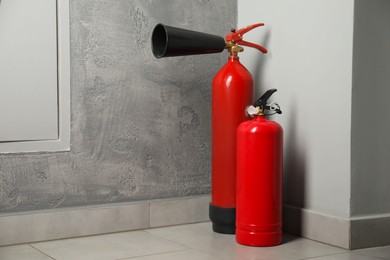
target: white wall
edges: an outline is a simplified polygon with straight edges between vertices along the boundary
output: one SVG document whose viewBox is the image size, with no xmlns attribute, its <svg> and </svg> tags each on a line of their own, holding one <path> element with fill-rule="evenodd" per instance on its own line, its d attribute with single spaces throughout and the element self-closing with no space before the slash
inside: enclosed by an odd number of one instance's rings
<svg viewBox="0 0 390 260">
<path fill-rule="evenodd" d="M 283 0 L 272 1 L 262 0 L 255 1 L 238 0 L 238 28 L 257 22 L 266 22 L 266 27 L 252 31 L 245 36 L 246 40 L 263 44 L 270 50 L 266 56 L 248 48 L 240 56 L 243 64 L 250 70 L 256 81 L 257 96 L 267 89 L 277 87 L 278 91 L 274 96 L 274 100 L 279 102 L 284 114 L 273 118 L 282 124 L 285 131 L 284 203 L 328 215 L 344 218 L 350 218 L 350 149 L 352 73 L 353 21 L 353 0 L 299 0 L 295 1 Z"/>
</svg>

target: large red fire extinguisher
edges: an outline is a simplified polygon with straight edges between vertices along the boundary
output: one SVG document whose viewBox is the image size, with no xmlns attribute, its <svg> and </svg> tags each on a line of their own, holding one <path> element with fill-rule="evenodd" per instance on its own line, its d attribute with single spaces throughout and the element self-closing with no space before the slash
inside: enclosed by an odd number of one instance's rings
<svg viewBox="0 0 390 260">
<path fill-rule="evenodd" d="M 244 108 L 253 102 L 253 79 L 248 70 L 239 62 L 238 53 L 244 50 L 242 46 L 253 47 L 266 54 L 267 50 L 263 47 L 243 40 L 243 35 L 252 29 L 265 25 L 262 23 L 257 23 L 231 32 L 224 38 L 219 36 L 207 34 L 159 24 L 154 28 L 152 36 L 152 48 L 155 58 L 189 55 L 215 53 L 227 49 L 230 55 L 227 64 L 223 66 L 213 79 L 212 88 L 212 194 L 209 213 L 213 226 L 213 230 L 218 233 L 235 234 L 236 210 L 236 130 L 239 124 L 245 120 Z"/>
<path fill-rule="evenodd" d="M 210 204 L 210 218 L 213 224 L 213 230 L 218 233 L 235 234 L 236 206 L 236 132 L 238 125 L 246 119 L 244 111 L 247 106 L 253 102 L 253 94 L 254 90 L 252 77 L 248 70 L 240 63 L 237 53 L 243 51 L 242 45 L 253 47 L 264 53 L 268 51 L 263 47 L 249 42 L 243 41 L 243 35 L 254 28 L 264 25 L 263 23 L 256 24 L 234 31 L 226 36 L 226 43 L 230 54 L 227 64 L 223 66 L 213 79 L 212 88 L 212 200 Z"/>
<path fill-rule="evenodd" d="M 236 239 L 238 243 L 251 246 L 273 246 L 282 243 L 282 166 L 283 144 L 283 130 L 279 124 L 266 118 L 267 114 L 274 113 L 282 114 L 278 103 L 267 104 L 267 100 L 277 89 L 271 89 L 266 92 L 253 106 L 249 106 L 246 110 L 246 114 L 254 118 L 241 123 L 237 130 L 237 208 L 236 231 Z"/>
</svg>

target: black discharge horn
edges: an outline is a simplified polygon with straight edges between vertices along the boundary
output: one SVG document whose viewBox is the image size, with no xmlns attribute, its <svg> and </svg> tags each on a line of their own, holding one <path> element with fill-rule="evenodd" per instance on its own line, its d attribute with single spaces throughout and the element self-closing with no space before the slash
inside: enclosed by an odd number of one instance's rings
<svg viewBox="0 0 390 260">
<path fill-rule="evenodd" d="M 225 41 L 223 37 L 199 32 L 178 28 L 164 25 L 160 23 L 155 26 L 152 35 L 152 49 L 153 53 L 156 58 L 191 55 L 215 53 L 221 52 L 225 49 L 226 45 Z"/>
</svg>

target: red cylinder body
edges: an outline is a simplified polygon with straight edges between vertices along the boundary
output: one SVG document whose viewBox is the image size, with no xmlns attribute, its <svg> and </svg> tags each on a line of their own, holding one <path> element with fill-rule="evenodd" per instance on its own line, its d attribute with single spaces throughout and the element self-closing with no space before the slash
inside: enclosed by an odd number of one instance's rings
<svg viewBox="0 0 390 260">
<path fill-rule="evenodd" d="M 253 102 L 253 78 L 247 69 L 240 63 L 236 53 L 232 53 L 227 62 L 216 75 L 213 80 L 212 89 L 212 201 L 210 207 L 210 218 L 213 223 L 213 230 L 220 233 L 235 234 L 236 186 L 236 133 L 238 125 L 242 122 L 246 120 L 245 113 L 245 107 Z"/>
<path fill-rule="evenodd" d="M 283 144 L 283 131 L 280 125 L 275 122 L 267 120 L 264 116 L 255 116 L 254 119 L 241 123 L 237 130 L 237 208 L 236 231 L 236 239 L 238 243 L 251 246 L 273 246 L 282 243 L 282 166 Z"/>
</svg>

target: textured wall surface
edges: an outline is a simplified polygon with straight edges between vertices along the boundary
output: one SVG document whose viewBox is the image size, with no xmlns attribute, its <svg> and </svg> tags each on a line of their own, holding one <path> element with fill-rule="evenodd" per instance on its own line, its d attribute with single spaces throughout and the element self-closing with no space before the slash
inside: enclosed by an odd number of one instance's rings
<svg viewBox="0 0 390 260">
<path fill-rule="evenodd" d="M 170 25 L 214 34 L 223 35 L 236 23 L 236 0 L 214 0 L 180 1 L 134 0 L 72 0 L 70 8 L 71 28 L 71 52 L 72 130 L 71 152 L 0 155 L 0 213 L 140 200 L 205 194 L 210 192 L 210 171 L 211 79 L 226 60 L 226 54 L 170 58 L 157 60 L 152 55 L 150 45 L 151 32 L 157 22 L 161 22 Z"/>
</svg>

